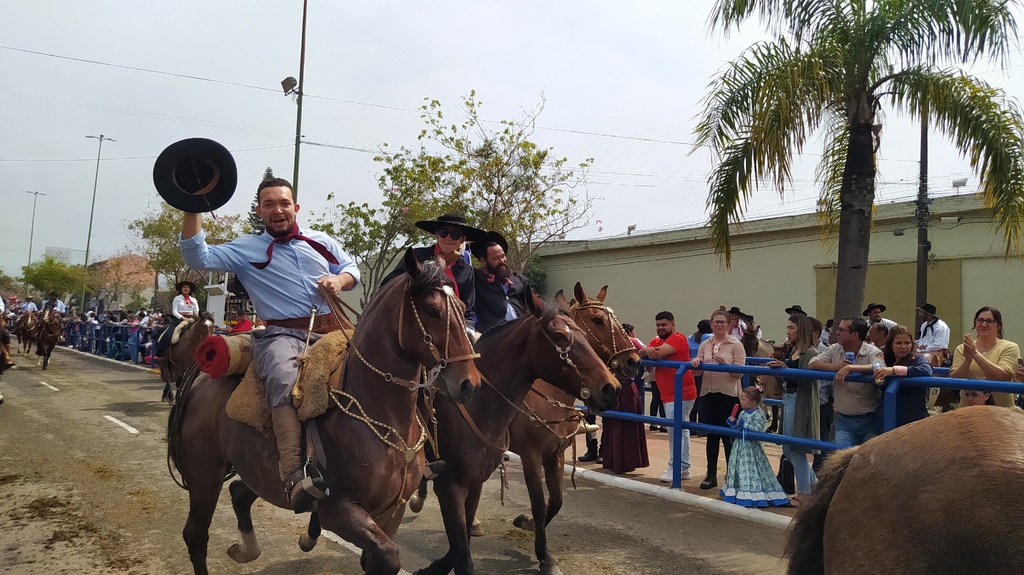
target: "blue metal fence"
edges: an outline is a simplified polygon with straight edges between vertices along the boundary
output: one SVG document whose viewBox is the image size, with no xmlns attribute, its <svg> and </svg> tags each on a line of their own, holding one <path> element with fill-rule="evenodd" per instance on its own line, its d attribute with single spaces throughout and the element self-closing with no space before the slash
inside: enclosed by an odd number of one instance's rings
<svg viewBox="0 0 1024 575">
<path fill-rule="evenodd" d="M 84 352 L 121 361 L 131 361 L 137 364 L 144 363 L 147 356 L 151 356 L 153 345 L 162 328 L 116 324 L 103 325 L 86 322 L 67 322 L 65 329 L 65 345 Z M 155 368 L 156 360 L 151 357 L 148 365 Z"/>
<path fill-rule="evenodd" d="M 682 412 L 683 375 L 692 368 L 690 362 L 685 362 L 643 359 L 641 364 L 646 367 L 675 368 L 675 407 L 672 419 L 662 418 L 613 410 L 601 413 L 602 417 L 620 419 L 648 424 L 670 426 L 673 439 L 672 459 L 675 463 L 673 469 L 672 488 L 680 488 L 680 473 L 682 433 L 683 429 L 738 438 L 744 436 L 749 439 L 774 443 L 794 445 L 824 451 L 833 451 L 843 447 L 835 443 L 760 432 L 743 431 L 684 420 Z M 897 402 L 897 393 L 902 385 L 954 388 L 1016 393 L 1024 393 L 1024 383 L 1020 383 L 941 377 L 890 377 L 885 392 L 883 430 L 888 431 L 895 427 Z M 703 362 L 700 367 L 701 371 L 736 373 L 751 375 L 765 375 L 820 380 L 832 380 L 835 372 L 781 368 L 771 368 L 755 365 L 708 364 Z M 871 374 L 850 374 L 845 379 L 856 382 L 875 382 Z M 748 358 L 748 362 L 758 364 L 768 362 L 769 358 Z M 948 375 L 949 369 L 935 367 L 934 373 Z M 782 404 L 776 401 L 772 404 Z"/>
</svg>

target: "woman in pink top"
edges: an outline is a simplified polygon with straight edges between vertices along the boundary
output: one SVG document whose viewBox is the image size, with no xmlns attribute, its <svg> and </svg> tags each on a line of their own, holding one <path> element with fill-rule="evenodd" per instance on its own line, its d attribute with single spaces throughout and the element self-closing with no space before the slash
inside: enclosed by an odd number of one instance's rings
<svg viewBox="0 0 1024 575">
<path fill-rule="evenodd" d="M 694 375 L 703 375 L 700 393 L 700 422 L 711 425 L 726 426 L 734 406 L 738 405 L 742 374 L 704 371 L 694 371 Z M 711 313 L 712 337 L 701 343 L 696 356 L 690 360 L 695 369 L 702 364 L 722 364 L 745 365 L 746 357 L 742 343 L 729 333 L 730 316 L 723 306 Z M 717 467 L 719 455 L 719 439 L 724 447 L 727 462 L 733 448 L 731 438 L 715 434 L 708 434 L 706 449 L 708 472 L 700 487 L 706 490 L 717 486 Z"/>
</svg>

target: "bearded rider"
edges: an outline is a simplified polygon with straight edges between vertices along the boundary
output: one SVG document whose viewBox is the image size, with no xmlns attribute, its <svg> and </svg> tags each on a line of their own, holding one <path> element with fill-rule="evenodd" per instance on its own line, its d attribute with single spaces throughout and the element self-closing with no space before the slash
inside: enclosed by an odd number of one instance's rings
<svg viewBox="0 0 1024 575">
<path fill-rule="evenodd" d="M 309 492 L 303 489 L 304 471 L 301 446 L 302 427 L 292 403 L 291 392 L 298 375 L 297 356 L 303 353 L 307 340 L 316 341 L 325 333 L 339 329 L 338 322 L 317 292 L 321 284 L 334 293 L 353 289 L 359 281 L 359 270 L 352 258 L 328 234 L 300 228 L 294 219 L 299 210 L 291 184 L 282 178 L 269 178 L 259 183 L 255 211 L 266 227 L 262 235 L 244 235 L 227 244 L 210 246 L 206 244 L 200 214 L 186 213 L 180 238 L 180 250 L 185 261 L 191 268 L 232 272 L 243 282 L 259 316 L 265 320 L 266 329 L 253 332 L 253 364 L 257 376 L 266 383 L 268 401 L 280 459 L 281 476 L 289 503 L 297 514 L 309 510 L 316 497 L 322 497 L 325 484 L 319 479 L 314 479 L 314 488 Z M 313 333 L 308 332 L 311 314 L 316 312 Z"/>
<path fill-rule="evenodd" d="M 500 233 L 492 231 L 482 240 L 473 242 L 471 249 L 472 253 L 480 262 L 480 266 L 475 269 L 475 294 L 476 330 L 482 333 L 504 322 L 512 320 L 525 314 L 528 308 L 527 299 L 531 297 L 532 290 L 527 278 L 509 268 L 506 258 L 508 245 L 506 240 Z"/>
</svg>

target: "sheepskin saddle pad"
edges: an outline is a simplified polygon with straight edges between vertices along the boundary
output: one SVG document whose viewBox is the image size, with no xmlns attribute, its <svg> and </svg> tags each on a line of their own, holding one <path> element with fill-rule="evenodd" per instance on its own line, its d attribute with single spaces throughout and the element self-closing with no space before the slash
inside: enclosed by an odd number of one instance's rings
<svg viewBox="0 0 1024 575">
<path fill-rule="evenodd" d="M 293 402 L 297 409 L 300 420 L 305 421 L 325 413 L 330 404 L 329 382 L 331 373 L 335 368 L 339 369 L 352 334 L 351 330 L 337 330 L 327 334 L 311 346 L 307 353 L 297 358 L 299 366 L 299 379 L 292 392 Z M 250 364 L 241 381 L 227 402 L 226 411 L 229 417 L 253 427 L 269 438 L 272 434 L 272 424 L 266 398 L 265 383 L 255 375 L 254 364 Z"/>
</svg>

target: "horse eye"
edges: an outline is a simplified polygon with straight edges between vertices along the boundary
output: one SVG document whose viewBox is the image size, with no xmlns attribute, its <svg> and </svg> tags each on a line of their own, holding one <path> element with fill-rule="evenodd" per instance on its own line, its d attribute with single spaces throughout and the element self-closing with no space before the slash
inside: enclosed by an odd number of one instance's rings
<svg viewBox="0 0 1024 575">
<path fill-rule="evenodd" d="M 556 341 L 562 342 L 567 341 L 567 337 L 563 332 L 559 331 L 555 331 L 553 337 Z"/>
<path fill-rule="evenodd" d="M 604 319 L 599 317 L 595 317 L 592 321 L 597 325 L 601 326 L 605 326 Z"/>
<path fill-rule="evenodd" d="M 435 307 L 429 307 L 426 312 L 428 316 L 433 319 L 439 319 L 441 316 L 440 310 Z"/>
</svg>

